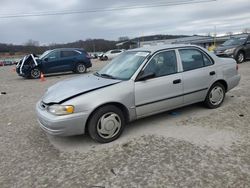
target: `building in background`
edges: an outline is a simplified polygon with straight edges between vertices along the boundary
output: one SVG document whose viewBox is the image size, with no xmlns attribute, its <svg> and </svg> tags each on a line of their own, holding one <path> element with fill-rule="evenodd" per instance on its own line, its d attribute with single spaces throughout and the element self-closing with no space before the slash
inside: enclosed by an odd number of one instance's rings
<svg viewBox="0 0 250 188">
<path fill-rule="evenodd" d="M 211 46 L 215 44 L 217 46 L 223 43 L 230 38 L 235 36 L 239 37 L 244 35 L 246 34 L 238 34 L 236 35 L 232 35 L 216 37 L 216 38 L 209 36 L 198 36 L 185 37 L 173 39 L 160 40 L 144 41 L 140 42 L 140 47 L 147 46 L 155 45 L 170 44 L 192 44 L 200 46 L 208 49 Z"/>
</svg>

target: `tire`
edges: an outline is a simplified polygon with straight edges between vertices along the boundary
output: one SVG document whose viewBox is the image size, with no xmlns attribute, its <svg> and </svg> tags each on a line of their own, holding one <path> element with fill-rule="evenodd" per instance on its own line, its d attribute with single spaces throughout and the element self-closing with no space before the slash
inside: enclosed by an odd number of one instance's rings
<svg viewBox="0 0 250 188">
<path fill-rule="evenodd" d="M 221 83 L 217 82 L 218 83 L 213 84 L 209 90 L 208 93 L 204 102 L 207 107 L 211 109 L 217 108 L 220 107 L 223 102 L 225 98 L 225 88 Z"/>
<path fill-rule="evenodd" d="M 75 68 L 74 72 L 79 73 L 77 74 L 85 73 L 87 70 L 86 66 L 82 63 L 78 63 Z"/>
<path fill-rule="evenodd" d="M 30 72 L 30 78 L 35 79 L 39 79 L 41 77 L 41 73 L 40 69 L 36 67 L 37 68 L 33 68 Z"/>
<path fill-rule="evenodd" d="M 245 54 L 241 51 L 237 53 L 239 54 L 236 55 L 236 60 L 238 64 L 243 63 L 245 59 Z"/>
<path fill-rule="evenodd" d="M 122 133 L 125 126 L 125 120 L 123 112 L 120 109 L 115 106 L 111 105 L 107 105 L 96 110 L 90 118 L 90 119 L 88 123 L 88 132 L 91 138 L 96 141 L 100 143 L 106 143 L 111 142 L 117 139 Z"/>
<path fill-rule="evenodd" d="M 107 55 L 106 57 L 105 55 L 103 58 L 104 61 L 107 61 L 108 59 Z"/>
</svg>

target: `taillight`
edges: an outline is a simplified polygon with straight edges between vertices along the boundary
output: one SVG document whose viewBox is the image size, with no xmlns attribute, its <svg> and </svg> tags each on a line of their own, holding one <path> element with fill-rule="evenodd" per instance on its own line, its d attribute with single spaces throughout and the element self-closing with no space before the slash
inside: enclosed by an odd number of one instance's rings
<svg viewBox="0 0 250 188">
<path fill-rule="evenodd" d="M 236 70 L 238 71 L 239 67 L 238 63 L 236 66 Z"/>
</svg>

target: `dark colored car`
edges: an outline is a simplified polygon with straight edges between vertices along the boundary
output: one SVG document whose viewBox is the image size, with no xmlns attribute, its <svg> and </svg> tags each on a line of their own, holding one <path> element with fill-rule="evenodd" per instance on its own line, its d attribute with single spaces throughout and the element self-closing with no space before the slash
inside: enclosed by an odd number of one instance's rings
<svg viewBox="0 0 250 188">
<path fill-rule="evenodd" d="M 216 48 L 215 51 L 214 51 L 217 56 L 224 57 L 230 57 L 234 58 L 237 62 L 237 63 L 241 63 L 245 61 L 246 59 L 250 59 L 250 35 L 245 34 L 247 35 L 242 35 L 235 37 L 233 37 L 226 41 L 221 45 Z"/>
<path fill-rule="evenodd" d="M 82 49 L 64 48 L 63 49 L 59 49 L 49 50 L 45 52 L 39 57 L 36 56 L 32 54 L 24 57 L 17 65 L 16 68 L 18 75 L 28 78 L 39 78 L 41 75 L 41 73 L 45 74 L 52 73 L 65 72 L 72 71 L 76 73 L 82 73 L 86 72 L 87 68 L 90 68 L 92 65 L 90 58 L 90 57 L 87 52 L 86 52 Z"/>
</svg>

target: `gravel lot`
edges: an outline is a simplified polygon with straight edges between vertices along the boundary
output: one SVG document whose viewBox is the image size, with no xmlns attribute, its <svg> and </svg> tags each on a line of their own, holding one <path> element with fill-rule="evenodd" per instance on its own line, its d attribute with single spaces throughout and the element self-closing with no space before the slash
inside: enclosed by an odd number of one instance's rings
<svg viewBox="0 0 250 188">
<path fill-rule="evenodd" d="M 139 187 L 143 188 L 166 187 L 235 187 L 239 188 L 250 187 L 250 74 L 250 61 L 240 65 L 240 71 L 242 78 L 240 85 L 228 93 L 223 106 L 214 110 L 205 109 L 200 103 L 147 118 L 134 122 L 127 126 L 125 131 L 121 138 L 112 143 L 102 145 L 95 143 L 87 136 L 61 137 L 53 137 L 45 134 L 38 126 L 34 109 L 36 103 L 48 87 L 60 80 L 78 75 L 72 74 L 59 74 L 46 77 L 46 81 L 42 82 L 38 80 L 27 80 L 17 76 L 13 70 L 14 66 L 6 67 L 0 67 L 0 107 L 0 187 L 71 187 L 102 188 Z M 90 72 L 100 69 L 106 62 L 93 61 L 94 66 Z"/>
</svg>

